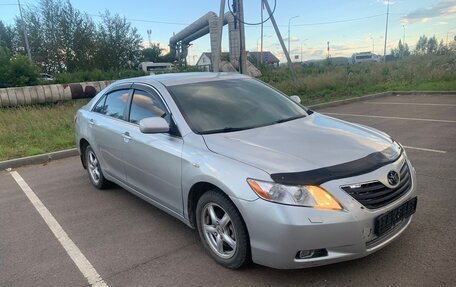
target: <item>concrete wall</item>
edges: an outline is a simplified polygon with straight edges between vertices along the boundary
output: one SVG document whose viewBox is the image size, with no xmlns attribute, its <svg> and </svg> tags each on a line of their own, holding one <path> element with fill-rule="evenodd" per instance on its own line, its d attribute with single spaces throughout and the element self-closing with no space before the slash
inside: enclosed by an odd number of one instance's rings
<svg viewBox="0 0 456 287">
<path fill-rule="evenodd" d="M 89 82 L 66 84 L 58 84 L 44 85 L 20 87 L 8 88 L 4 88 L 0 89 L 0 107 L 12 107 L 17 106 L 50 103 L 67 100 L 83 98 L 91 98 L 96 95 L 100 91 L 114 81 L 98 81 L 96 82 Z"/>
</svg>

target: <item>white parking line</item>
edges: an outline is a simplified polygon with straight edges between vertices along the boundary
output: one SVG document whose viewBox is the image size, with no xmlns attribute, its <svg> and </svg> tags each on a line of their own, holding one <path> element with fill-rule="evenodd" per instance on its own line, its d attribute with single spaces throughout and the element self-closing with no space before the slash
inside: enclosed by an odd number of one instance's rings
<svg viewBox="0 0 456 287">
<path fill-rule="evenodd" d="M 29 186 L 19 174 L 18 172 L 12 171 L 10 173 L 20 187 L 46 223 L 80 271 L 87 279 L 89 284 L 92 286 L 101 287 L 106 287 L 108 286 L 85 256 L 69 237 L 55 218 L 36 195 Z"/>
<path fill-rule="evenodd" d="M 408 149 L 412 149 L 416 150 L 432 152 L 445 154 L 446 152 L 447 151 L 439 150 L 424 148 L 414 147 L 408 146 L 404 146 L 404 148 Z"/>
<path fill-rule="evenodd" d="M 354 114 L 334 113 L 323 113 L 327 115 L 345 116 L 358 117 L 377 118 L 389 119 L 404 120 L 422 121 L 433 122 L 439 122 L 452 123 L 456 123 L 456 120 L 442 120 L 432 119 L 412 118 L 395 117 L 389 116 L 382 116 L 366 115 Z"/>
<path fill-rule="evenodd" d="M 413 103 L 395 102 L 362 102 L 365 104 L 375 104 L 394 105 L 411 105 L 430 106 L 441 106 L 456 107 L 456 104 L 444 104 L 426 103 Z"/>
</svg>

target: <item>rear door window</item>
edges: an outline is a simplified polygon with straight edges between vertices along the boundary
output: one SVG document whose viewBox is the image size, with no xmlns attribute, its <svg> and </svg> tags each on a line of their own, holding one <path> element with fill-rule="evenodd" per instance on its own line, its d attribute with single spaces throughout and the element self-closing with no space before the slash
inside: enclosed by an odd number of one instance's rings
<svg viewBox="0 0 456 287">
<path fill-rule="evenodd" d="M 94 107 L 93 111 L 118 119 L 125 120 L 125 109 L 127 106 L 129 96 L 129 92 L 128 88 L 123 90 L 117 90 L 110 93 L 105 96 L 104 102 L 103 99 Z"/>
</svg>

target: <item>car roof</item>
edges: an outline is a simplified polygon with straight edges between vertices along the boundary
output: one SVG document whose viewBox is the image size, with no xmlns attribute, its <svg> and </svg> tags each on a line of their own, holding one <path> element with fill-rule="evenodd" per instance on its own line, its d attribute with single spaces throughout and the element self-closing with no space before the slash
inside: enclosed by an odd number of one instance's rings
<svg viewBox="0 0 456 287">
<path fill-rule="evenodd" d="M 246 79 L 250 78 L 249 76 L 237 73 L 231 73 L 199 72 L 187 72 L 183 73 L 172 73 L 155 75 L 132 78 L 117 81 L 116 84 L 121 83 L 141 83 L 152 84 L 157 81 L 161 83 L 166 86 L 170 86 L 203 82 L 223 80 L 236 79 Z"/>
</svg>

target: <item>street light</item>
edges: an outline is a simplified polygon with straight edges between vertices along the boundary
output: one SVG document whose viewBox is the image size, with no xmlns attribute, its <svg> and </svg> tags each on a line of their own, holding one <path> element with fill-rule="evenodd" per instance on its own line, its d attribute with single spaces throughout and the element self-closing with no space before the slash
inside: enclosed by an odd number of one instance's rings
<svg viewBox="0 0 456 287">
<path fill-rule="evenodd" d="M 290 36 L 291 38 L 290 33 L 290 28 L 291 20 L 296 18 L 300 16 L 294 16 L 290 18 L 288 24 L 288 52 L 290 55 L 290 39 L 291 41 Z"/>
</svg>

